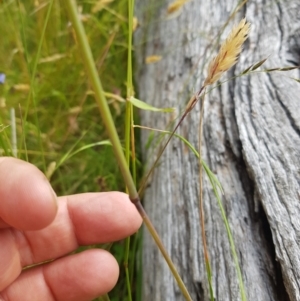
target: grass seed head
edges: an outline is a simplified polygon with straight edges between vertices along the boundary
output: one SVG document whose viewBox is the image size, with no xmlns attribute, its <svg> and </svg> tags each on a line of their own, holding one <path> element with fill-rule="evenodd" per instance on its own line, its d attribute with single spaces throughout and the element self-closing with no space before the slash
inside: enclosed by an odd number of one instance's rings
<svg viewBox="0 0 300 301">
<path fill-rule="evenodd" d="M 248 36 L 250 28 L 250 24 L 244 18 L 238 25 L 234 27 L 224 43 L 222 44 L 218 54 L 210 63 L 208 69 L 208 74 L 204 83 L 204 87 L 210 85 L 214 83 L 220 78 L 222 74 L 228 70 L 236 63 L 241 52 L 243 43 L 244 43 Z"/>
</svg>

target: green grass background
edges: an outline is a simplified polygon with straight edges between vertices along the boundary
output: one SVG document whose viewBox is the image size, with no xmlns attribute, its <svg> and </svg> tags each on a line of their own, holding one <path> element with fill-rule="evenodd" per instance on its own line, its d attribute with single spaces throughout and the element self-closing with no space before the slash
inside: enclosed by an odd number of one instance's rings
<svg viewBox="0 0 300 301">
<path fill-rule="evenodd" d="M 96 103 L 87 78 L 75 35 L 69 21 L 63 1 L 54 1 L 49 21 L 41 47 L 40 55 L 38 57 L 38 47 L 41 40 L 49 2 L 44 0 L 27 1 L 0 1 L 0 72 L 6 75 L 6 82 L 0 85 L 0 147 L 1 155 L 12 155 L 10 110 L 14 107 L 16 116 L 17 156 L 34 164 L 44 172 L 49 173 L 54 161 L 61 164 L 52 175 L 50 181 L 58 195 L 62 195 L 78 193 L 117 190 L 125 191 L 124 183 L 111 148 L 108 144 L 92 146 L 68 158 L 68 154 L 84 147 L 107 140 L 107 138 Z M 124 137 L 124 119 L 125 103 L 115 99 L 126 97 L 126 89 L 128 37 L 128 0 L 108 1 L 95 1 L 77 1 L 100 77 L 105 91 L 112 94 L 108 99 L 115 123 L 120 137 Z M 121 274 L 117 287 L 110 294 L 111 300 L 127 300 L 124 272 L 121 266 Z M 124 241 L 113 244 L 111 250 L 121 265 L 124 259 Z M 132 248 L 129 255 L 131 276 L 136 269 L 135 264 L 136 253 L 139 241 L 135 239 L 131 241 Z M 141 279 L 136 275 L 131 281 L 134 296 L 139 296 L 140 286 L 135 283 Z M 94 8 L 102 2 L 106 4 L 96 12 Z M 34 74 L 35 62 L 37 70 Z"/>
</svg>

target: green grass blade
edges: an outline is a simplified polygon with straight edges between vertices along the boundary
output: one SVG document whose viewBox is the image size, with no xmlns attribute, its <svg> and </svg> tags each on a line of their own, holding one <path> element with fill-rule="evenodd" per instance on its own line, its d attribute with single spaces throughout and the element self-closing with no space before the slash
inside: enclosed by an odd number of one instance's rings
<svg viewBox="0 0 300 301">
<path fill-rule="evenodd" d="M 136 107 L 143 110 L 158 112 L 174 112 L 175 109 L 173 108 L 160 108 L 154 107 L 134 97 L 130 97 L 128 100 L 128 102 L 129 102 Z"/>
<path fill-rule="evenodd" d="M 108 140 L 106 140 L 89 144 L 83 146 L 73 152 L 72 151 L 75 146 L 79 143 L 80 140 L 78 140 L 76 144 L 60 159 L 56 167 L 56 169 L 62 165 L 66 161 L 77 154 L 83 151 L 96 146 L 111 146 L 111 142 Z"/>
<path fill-rule="evenodd" d="M 140 201 L 133 179 L 129 170 L 113 120 L 103 90 L 95 65 L 93 58 L 83 26 L 78 15 L 75 1 L 71 0 L 66 0 L 65 2 L 73 27 L 75 30 L 78 42 L 82 53 L 82 57 L 92 86 L 95 93 L 95 97 L 101 114 L 102 120 L 108 133 L 111 142 L 113 146 L 114 152 L 126 185 L 128 189 L 130 198 L 136 207 L 148 229 L 165 259 L 173 275 L 176 280 L 181 291 L 185 298 L 190 301 L 192 300 L 181 278 L 178 273 L 174 264 L 162 243 L 160 238 L 151 222 Z"/>
<path fill-rule="evenodd" d="M 133 96 L 132 67 L 132 28 L 134 0 L 128 0 L 128 41 L 127 64 L 127 99 Z M 125 155 L 128 168 L 130 168 L 130 148 L 131 142 L 133 138 L 131 135 L 131 126 L 132 112 L 133 114 L 132 108 L 132 104 L 127 101 L 126 103 L 125 124 Z M 130 279 L 129 266 L 130 238 L 131 237 L 127 237 L 125 241 L 125 246 L 124 263 L 126 282 L 128 300 L 132 301 L 132 296 Z M 134 185 L 136 185 L 135 179 L 133 178 Z M 133 166 L 136 163 L 133 161 Z"/>
<path fill-rule="evenodd" d="M 230 228 L 222 202 L 220 197 L 219 192 L 224 193 L 221 185 L 217 178 L 209 168 L 203 159 L 201 159 L 201 163 L 208 177 L 212 187 L 219 206 L 222 218 L 225 226 L 229 241 L 233 258 L 235 265 L 240 289 L 241 299 L 243 301 L 247 301 L 242 275 L 239 264 L 235 246 L 234 242 Z M 199 153 L 192 144 L 183 137 L 175 133 L 174 136 L 178 138 L 186 144 L 195 155 L 199 159 Z M 173 133 L 170 131 L 159 130 L 153 129 L 149 129 L 151 130 L 161 132 L 165 134 L 171 135 Z M 211 270 L 208 270 L 208 273 L 211 274 Z M 140 126 L 135 126 L 138 127 Z"/>
<path fill-rule="evenodd" d="M 37 104 L 35 92 L 35 88 L 34 86 L 38 62 L 40 58 L 42 45 L 44 40 L 45 36 L 46 29 L 48 25 L 51 12 L 53 5 L 54 0 L 50 0 L 48 8 L 42 32 L 38 46 L 37 52 L 34 60 L 32 68 L 30 68 L 29 57 L 26 41 L 25 34 L 25 26 L 21 12 L 20 2 L 18 0 L 19 10 L 19 15 L 22 26 L 22 32 L 23 42 L 25 50 L 26 58 L 28 69 L 31 75 L 30 78 L 30 90 L 28 95 L 26 108 L 25 115 L 23 121 L 25 125 L 26 123 L 27 115 L 29 110 L 30 100 L 32 99 L 35 115 L 34 113 L 36 126 L 39 129 L 40 129 L 38 116 L 37 111 Z M 41 134 L 40 130 L 38 132 L 38 143 L 41 151 L 43 164 L 44 168 L 44 171 L 46 171 L 46 164 L 45 160 L 43 144 L 42 143 Z M 23 135 L 25 135 L 22 139 L 23 140 L 26 135 L 26 127 L 24 127 Z"/>
</svg>

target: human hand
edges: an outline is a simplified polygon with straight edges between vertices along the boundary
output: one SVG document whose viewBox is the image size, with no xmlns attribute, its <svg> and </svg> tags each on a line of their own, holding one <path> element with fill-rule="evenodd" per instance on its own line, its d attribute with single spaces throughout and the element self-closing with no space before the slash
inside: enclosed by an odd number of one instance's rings
<svg viewBox="0 0 300 301">
<path fill-rule="evenodd" d="M 85 245 L 110 242 L 121 239 L 134 233 L 141 226 L 141 219 L 136 209 L 126 194 L 118 192 L 80 194 L 61 197 L 56 196 L 46 178 L 37 168 L 30 164 L 14 158 L 2 157 L 0 161 L 0 301 L 79 301 L 90 300 L 111 290 L 116 283 L 119 272 L 118 264 L 111 254 L 101 249 L 88 250 L 78 254 L 62 257 L 76 249 L 80 245 Z M 22 272 L 23 267 L 51 259 L 57 259 L 47 264 L 34 267 Z"/>
</svg>

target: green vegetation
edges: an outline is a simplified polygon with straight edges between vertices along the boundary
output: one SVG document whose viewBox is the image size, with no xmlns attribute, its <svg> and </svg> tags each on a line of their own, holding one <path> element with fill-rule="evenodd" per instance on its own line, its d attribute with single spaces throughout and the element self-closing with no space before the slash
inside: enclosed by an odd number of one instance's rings
<svg viewBox="0 0 300 301">
<path fill-rule="evenodd" d="M 43 1 L 35 6 L 32 1 L 25 1 L 19 4 L 12 2 L 0 5 L 0 19 L 2 32 L 0 47 L 1 54 L 0 59 L 1 72 L 6 75 L 6 82 L 1 87 L 1 124 L 6 125 L 10 124 L 10 107 L 16 110 L 17 145 L 19 158 L 27 159 L 45 172 L 52 161 L 59 162 L 69 151 L 107 139 L 84 68 L 78 47 L 64 8 L 59 1 L 54 1 L 49 21 L 41 47 L 40 56 L 36 57 L 48 8 L 47 2 Z M 92 13 L 92 4 L 81 3 L 82 16 L 90 43 L 105 90 L 112 95 L 108 98 L 121 138 L 123 134 L 124 122 L 123 116 L 125 106 L 117 97 L 126 95 L 127 33 L 127 1 L 119 1 L 110 5 L 110 11 Z M 51 178 L 52 184 L 58 193 L 66 194 L 90 191 L 104 191 L 118 189 L 125 189 L 114 158 L 110 146 L 96 146 L 87 149 L 65 161 Z M 8 140 L 2 141 L 10 145 L 10 128 L 5 129 Z M 34 77 L 32 73 L 37 59 L 37 65 Z M 24 134 L 24 141 L 20 140 Z M 11 155 L 9 151 L 4 155 Z"/>
<path fill-rule="evenodd" d="M 58 195 L 78 193 L 117 190 L 125 191 L 125 185 L 121 175 L 99 113 L 97 105 L 87 77 L 74 31 L 70 24 L 64 1 L 6 1 L 0 3 L 0 25 L 1 29 L 0 52 L 0 72 L 6 76 L 5 84 L 0 84 L 0 143 L 1 155 L 15 155 L 36 165 L 47 175 Z M 124 124 L 127 71 L 128 33 L 128 1 L 122 0 L 100 5 L 105 1 L 78 1 L 79 10 L 96 63 L 97 70 L 101 78 L 108 102 L 120 137 L 124 137 Z M 110 300 L 126 300 L 127 293 L 124 269 L 121 268 L 120 282 L 110 295 Z M 132 294 L 136 296 L 133 274 L 138 241 L 135 237 L 130 243 L 129 262 L 129 269 L 133 290 Z M 122 267 L 126 255 L 124 241 L 112 245 L 111 250 Z M 12 144 L 11 133 L 14 129 L 17 138 L 16 145 Z M 11 109 L 15 110 L 15 122 L 12 122 Z"/>
</svg>

